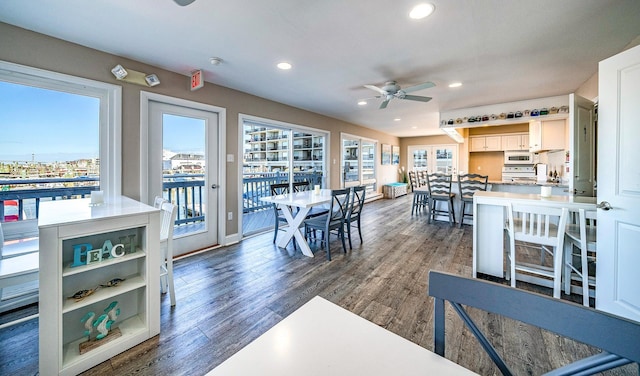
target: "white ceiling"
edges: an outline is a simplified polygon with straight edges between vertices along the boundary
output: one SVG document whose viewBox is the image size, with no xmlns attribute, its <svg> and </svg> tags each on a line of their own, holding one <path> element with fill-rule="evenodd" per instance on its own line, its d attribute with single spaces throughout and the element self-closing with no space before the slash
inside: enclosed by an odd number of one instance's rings
<svg viewBox="0 0 640 376">
<path fill-rule="evenodd" d="M 410 8 L 421 0 L 198 0 L 186 7 L 179 6 L 172 0 L 4 0 L 0 2 L 0 21 L 187 75 L 195 68 L 204 69 L 206 81 L 402 137 L 439 134 L 438 124 L 440 111 L 572 93 L 597 71 L 598 62 L 621 51 L 640 34 L 640 0 L 424 0 L 433 3 L 437 9 L 431 17 L 418 21 L 407 18 Z M 376 96 L 364 84 L 383 85 L 386 80 L 395 80 L 404 88 L 430 80 L 438 86 L 410 94 L 434 97 L 429 103 L 393 99 L 386 110 L 378 110 L 380 99 L 365 106 L 357 106 L 358 99 Z M 292 62 L 294 68 L 286 72 L 276 69 L 275 64 L 281 60 Z M 224 64 L 213 66 L 209 61 L 214 56 L 224 59 Z M 463 82 L 463 87 L 452 89 L 447 85 L 455 81 Z"/>
</svg>

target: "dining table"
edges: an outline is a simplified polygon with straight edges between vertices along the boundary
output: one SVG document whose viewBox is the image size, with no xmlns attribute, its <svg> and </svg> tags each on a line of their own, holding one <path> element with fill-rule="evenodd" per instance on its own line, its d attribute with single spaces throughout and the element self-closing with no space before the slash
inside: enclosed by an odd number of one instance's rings
<svg viewBox="0 0 640 376">
<path fill-rule="evenodd" d="M 294 192 L 286 194 L 263 197 L 259 200 L 277 205 L 282 211 L 288 225 L 277 236 L 276 245 L 284 249 L 293 237 L 304 255 L 310 257 L 314 256 L 300 228 L 309 213 L 314 206 L 317 206 L 330 204 L 332 197 L 330 189 L 322 189 L 318 191 L 308 191 Z"/>
<path fill-rule="evenodd" d="M 371 376 L 404 375 L 477 375 L 471 371 L 359 316 L 321 297 L 316 296 L 208 373 L 207 376 L 260 375 L 301 376 L 322 376 L 326 375 L 341 376 L 366 375 Z"/>
</svg>

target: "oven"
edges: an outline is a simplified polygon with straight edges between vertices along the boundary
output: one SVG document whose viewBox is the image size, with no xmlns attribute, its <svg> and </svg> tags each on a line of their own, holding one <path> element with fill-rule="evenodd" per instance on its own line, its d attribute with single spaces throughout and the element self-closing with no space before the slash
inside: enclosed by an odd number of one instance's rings
<svg viewBox="0 0 640 376">
<path fill-rule="evenodd" d="M 534 167 L 530 165 L 526 166 L 522 165 L 521 166 L 514 165 L 510 166 L 504 166 L 502 170 L 502 182 L 525 183 L 535 184 L 537 180 L 535 172 Z"/>
<path fill-rule="evenodd" d="M 522 151 L 504 151 L 504 166 L 517 165 L 527 165 L 534 166 L 533 153 Z"/>
</svg>

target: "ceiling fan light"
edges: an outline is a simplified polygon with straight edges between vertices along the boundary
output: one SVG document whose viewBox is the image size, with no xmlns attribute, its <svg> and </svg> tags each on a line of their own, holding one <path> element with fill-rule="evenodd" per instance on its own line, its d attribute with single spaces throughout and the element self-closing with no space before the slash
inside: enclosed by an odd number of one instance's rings
<svg viewBox="0 0 640 376">
<path fill-rule="evenodd" d="M 417 19 L 417 20 L 425 18 L 432 14 L 435 9 L 435 5 L 428 3 L 421 3 L 412 8 L 412 9 L 409 14 L 409 17 L 413 19 Z"/>
</svg>

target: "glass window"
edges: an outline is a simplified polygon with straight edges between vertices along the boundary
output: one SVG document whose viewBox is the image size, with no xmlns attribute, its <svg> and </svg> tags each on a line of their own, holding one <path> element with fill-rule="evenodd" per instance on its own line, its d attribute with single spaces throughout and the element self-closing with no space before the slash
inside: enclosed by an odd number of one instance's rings
<svg viewBox="0 0 640 376">
<path fill-rule="evenodd" d="M 362 185 L 366 186 L 367 191 L 372 192 L 376 191 L 376 177 L 375 160 L 377 145 L 377 141 L 362 138 L 343 134 L 342 137 L 341 172 L 341 187 L 349 187 Z"/>
<path fill-rule="evenodd" d="M 426 170 L 430 172 L 436 172 L 454 175 L 457 175 L 457 157 L 458 145 L 432 145 L 428 146 L 418 145 L 408 147 L 409 163 L 409 170 L 416 170 L 414 171 Z"/>
<path fill-rule="evenodd" d="M 0 221 L 36 219 L 40 201 L 62 198 L 79 198 L 89 195 L 91 190 L 100 189 L 109 194 L 120 194 L 120 165 L 115 163 L 120 159 L 119 123 L 113 115 L 115 107 L 120 105 L 120 89 L 111 85 L 4 62 L 0 62 L 0 103 L 4 104 L 0 115 L 0 128 L 2 132 L 0 139 Z"/>
<path fill-rule="evenodd" d="M 245 235 L 273 228 L 273 218 L 268 216 L 273 215 L 272 205 L 260 202 L 260 197 L 270 196 L 270 184 L 276 183 L 308 181 L 311 187 L 318 184 L 324 187 L 326 180 L 326 157 L 327 134 L 320 131 L 316 131 L 293 125 L 285 124 L 265 119 L 250 119 L 247 115 L 243 121 L 243 166 L 242 170 L 243 200 L 243 234 Z"/>
</svg>

